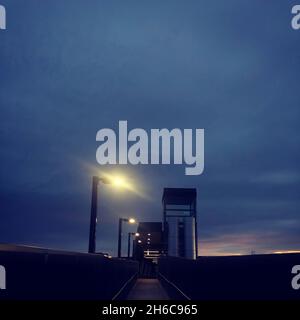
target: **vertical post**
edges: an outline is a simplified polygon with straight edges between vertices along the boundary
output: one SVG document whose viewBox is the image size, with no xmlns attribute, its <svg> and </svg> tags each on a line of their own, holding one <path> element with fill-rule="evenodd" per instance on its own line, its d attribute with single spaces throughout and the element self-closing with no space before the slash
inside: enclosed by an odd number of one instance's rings
<svg viewBox="0 0 300 320">
<path fill-rule="evenodd" d="M 132 252 L 132 256 L 135 261 L 136 259 L 136 239 L 133 238 L 132 245 L 132 249 L 133 247 Z"/>
<path fill-rule="evenodd" d="M 123 219 L 121 218 L 119 218 L 119 222 L 118 237 L 118 258 L 121 258 L 121 242 L 122 238 L 121 240 L 122 234 L 122 225 Z"/>
<path fill-rule="evenodd" d="M 129 231 L 128 236 L 128 258 L 130 258 L 130 251 L 131 247 L 130 249 L 131 245 L 131 234 Z"/>
<path fill-rule="evenodd" d="M 166 216 L 166 203 L 164 199 L 163 202 L 163 246 L 164 254 L 168 254 L 168 240 L 169 228 Z"/>
<path fill-rule="evenodd" d="M 196 254 L 196 260 L 198 256 L 198 233 L 197 218 L 197 214 L 196 199 L 193 206 L 194 210 L 195 222 L 195 238 L 196 244 L 195 242 Z"/>
<path fill-rule="evenodd" d="M 90 225 L 89 240 L 89 253 L 95 253 L 96 251 L 96 235 L 97 215 L 97 199 L 99 178 L 95 176 L 93 176 L 92 185 L 92 190 L 91 209 Z"/>
</svg>

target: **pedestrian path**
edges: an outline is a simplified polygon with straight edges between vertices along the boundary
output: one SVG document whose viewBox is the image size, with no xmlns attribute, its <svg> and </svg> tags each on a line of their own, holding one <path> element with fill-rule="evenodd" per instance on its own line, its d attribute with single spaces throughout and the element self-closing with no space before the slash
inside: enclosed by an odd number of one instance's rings
<svg viewBox="0 0 300 320">
<path fill-rule="evenodd" d="M 158 279 L 145 279 L 141 278 L 139 279 L 138 279 L 133 287 L 129 293 L 127 300 L 170 300 L 169 296 L 168 295 L 162 286 Z"/>
</svg>

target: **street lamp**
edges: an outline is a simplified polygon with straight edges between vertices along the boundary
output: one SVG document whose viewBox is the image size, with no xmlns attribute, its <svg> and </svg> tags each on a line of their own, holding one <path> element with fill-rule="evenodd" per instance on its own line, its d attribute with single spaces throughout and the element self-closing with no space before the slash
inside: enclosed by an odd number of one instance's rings
<svg viewBox="0 0 300 320">
<path fill-rule="evenodd" d="M 97 216 L 97 212 L 98 192 L 98 186 L 99 182 L 101 182 L 105 184 L 111 184 L 117 187 L 126 187 L 127 185 L 125 181 L 122 177 L 103 177 L 93 176 L 92 181 L 92 189 L 91 210 L 90 224 L 89 241 L 89 248 L 88 252 L 91 253 L 95 253 L 96 251 L 96 236 Z"/>
<path fill-rule="evenodd" d="M 123 222 L 127 222 L 131 224 L 137 223 L 135 222 L 137 221 L 133 218 L 119 218 L 119 222 L 118 237 L 118 258 L 121 258 L 121 250 L 122 234 L 122 224 Z"/>
<path fill-rule="evenodd" d="M 131 232 L 129 232 L 128 235 L 128 258 L 130 258 L 131 240 L 131 236 L 139 237 L 139 233 Z M 133 242 L 133 254 L 132 254 L 134 257 L 134 239 Z"/>
</svg>

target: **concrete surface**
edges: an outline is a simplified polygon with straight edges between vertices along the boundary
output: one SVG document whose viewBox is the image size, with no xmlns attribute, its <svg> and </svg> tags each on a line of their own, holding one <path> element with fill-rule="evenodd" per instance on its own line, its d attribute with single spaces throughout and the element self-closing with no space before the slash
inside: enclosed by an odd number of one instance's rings
<svg viewBox="0 0 300 320">
<path fill-rule="evenodd" d="M 160 283 L 158 279 L 144 279 L 140 278 L 142 279 L 138 279 L 132 289 L 129 293 L 127 300 L 170 300 L 169 296 L 168 295 Z"/>
</svg>

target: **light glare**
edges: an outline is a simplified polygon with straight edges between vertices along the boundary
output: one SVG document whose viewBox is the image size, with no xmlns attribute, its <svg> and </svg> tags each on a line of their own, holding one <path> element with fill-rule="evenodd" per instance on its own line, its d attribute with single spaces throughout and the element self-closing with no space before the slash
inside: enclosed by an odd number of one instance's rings
<svg viewBox="0 0 300 320">
<path fill-rule="evenodd" d="M 112 177 L 112 184 L 117 187 L 124 188 L 122 187 L 126 187 L 126 183 L 124 179 L 125 178 L 119 177 Z"/>
</svg>

